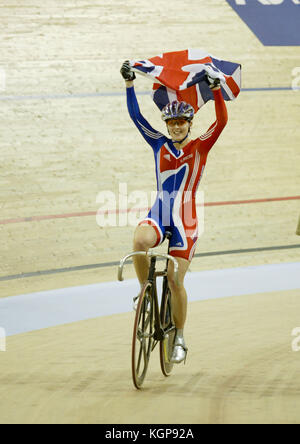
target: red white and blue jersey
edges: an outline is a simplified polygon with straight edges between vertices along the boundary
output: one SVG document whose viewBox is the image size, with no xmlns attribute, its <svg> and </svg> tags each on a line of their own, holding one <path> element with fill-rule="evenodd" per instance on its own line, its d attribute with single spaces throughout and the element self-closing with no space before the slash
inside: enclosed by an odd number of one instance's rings
<svg viewBox="0 0 300 444">
<path fill-rule="evenodd" d="M 215 105 L 217 120 L 208 130 L 205 134 L 196 139 L 191 141 L 181 150 L 176 149 L 171 139 L 156 131 L 141 114 L 133 86 L 127 89 L 127 102 L 129 114 L 139 131 L 152 148 L 154 152 L 157 184 L 157 198 L 148 215 L 140 224 L 148 224 L 154 227 L 157 234 L 157 247 L 164 239 L 165 231 L 172 231 L 172 236 L 170 242 L 170 254 L 176 257 L 181 257 L 191 261 L 194 254 L 198 235 L 198 227 L 196 209 L 196 194 L 206 163 L 208 153 L 220 135 L 227 122 L 227 109 L 220 89 L 214 92 Z"/>
</svg>

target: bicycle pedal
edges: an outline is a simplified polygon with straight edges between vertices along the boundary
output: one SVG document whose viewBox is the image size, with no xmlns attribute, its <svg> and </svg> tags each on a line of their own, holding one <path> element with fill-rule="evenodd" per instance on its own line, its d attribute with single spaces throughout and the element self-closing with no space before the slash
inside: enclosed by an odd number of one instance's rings
<svg viewBox="0 0 300 444">
<path fill-rule="evenodd" d="M 158 327 L 154 333 L 154 339 L 157 341 L 161 341 L 165 339 L 165 334 L 163 329 L 159 328 Z"/>
</svg>

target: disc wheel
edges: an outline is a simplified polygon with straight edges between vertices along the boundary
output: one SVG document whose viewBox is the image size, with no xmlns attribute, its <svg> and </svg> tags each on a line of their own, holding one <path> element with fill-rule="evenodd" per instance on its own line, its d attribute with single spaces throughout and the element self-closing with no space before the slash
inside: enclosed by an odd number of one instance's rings
<svg viewBox="0 0 300 444">
<path fill-rule="evenodd" d="M 138 389 L 140 389 L 144 381 L 147 371 L 153 344 L 154 324 L 154 303 L 152 295 L 152 283 L 147 282 L 144 286 L 140 295 L 135 318 L 132 345 L 132 374 L 134 386 Z"/>
<path fill-rule="evenodd" d="M 169 289 L 166 290 L 162 298 L 160 316 L 161 314 L 161 321 L 162 327 L 166 332 L 165 337 L 160 343 L 160 360 L 162 373 L 167 377 L 171 374 L 174 365 L 170 362 L 173 350 L 173 348 L 176 332 L 175 326 L 173 322 L 172 316 L 171 301 L 171 293 Z"/>
</svg>

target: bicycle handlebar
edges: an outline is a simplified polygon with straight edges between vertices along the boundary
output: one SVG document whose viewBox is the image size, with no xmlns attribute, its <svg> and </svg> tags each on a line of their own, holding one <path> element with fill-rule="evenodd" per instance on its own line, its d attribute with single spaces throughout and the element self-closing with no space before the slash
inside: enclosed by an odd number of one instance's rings
<svg viewBox="0 0 300 444">
<path fill-rule="evenodd" d="M 168 259 L 172 261 L 174 265 L 174 278 L 177 286 L 178 284 L 179 286 L 178 269 L 178 262 L 175 258 L 168 254 L 162 253 L 156 253 L 152 251 L 147 252 L 143 251 L 138 251 L 129 254 L 123 258 L 120 262 L 118 270 L 118 278 L 119 282 L 124 280 L 123 275 L 123 270 L 125 262 L 131 257 L 135 256 L 140 255 L 151 257 L 161 257 L 165 259 Z"/>
</svg>

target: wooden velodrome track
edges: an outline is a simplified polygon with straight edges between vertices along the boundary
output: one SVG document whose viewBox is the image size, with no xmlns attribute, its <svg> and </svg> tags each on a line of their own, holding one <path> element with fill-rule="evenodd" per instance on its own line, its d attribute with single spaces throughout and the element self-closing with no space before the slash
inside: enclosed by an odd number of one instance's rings
<svg viewBox="0 0 300 444">
<path fill-rule="evenodd" d="M 152 191 L 155 186 L 153 155 L 133 126 L 127 114 L 123 82 L 119 73 L 121 62 L 127 58 L 143 59 L 167 51 L 189 48 L 203 48 L 225 59 L 243 64 L 243 91 L 236 101 L 228 104 L 229 123 L 212 152 L 200 187 L 207 203 L 220 202 L 225 204 L 208 206 L 205 211 L 205 231 L 199 241 L 197 253 L 239 251 L 231 254 L 209 254 L 195 257 L 190 271 L 213 270 L 256 265 L 299 262 L 299 239 L 295 234 L 299 213 L 300 157 L 299 106 L 300 92 L 259 88 L 291 87 L 293 68 L 299 65 L 299 47 L 264 47 L 224 0 L 205 2 L 181 0 L 179 6 L 163 9 L 161 1 L 69 1 L 66 8 L 57 0 L 23 2 L 16 0 L 9 6 L 1 5 L 1 64 L 6 72 L 6 91 L 1 93 L 0 238 L 0 298 L 40 291 L 116 280 L 116 266 L 104 266 L 77 270 L 72 267 L 116 262 L 132 248 L 133 226 L 101 228 L 96 224 L 97 194 L 105 189 L 118 193 L 120 183 L 126 183 L 130 192 L 135 190 Z M 130 371 L 130 348 L 133 313 L 97 318 L 7 337 L 7 352 L 0 352 L 0 423 L 209 423 L 300 422 L 300 389 L 299 372 L 300 354 L 291 350 L 291 331 L 300 324 L 300 289 L 190 302 L 186 336 L 190 350 L 186 366 L 178 366 L 168 380 L 161 375 L 157 355 L 153 355 L 144 391 L 133 390 Z M 141 94 L 139 100 L 143 113 L 159 131 L 165 131 L 160 117 L 149 97 Z M 205 131 L 214 117 L 213 103 L 208 103 L 197 115 L 193 131 L 195 137 Z M 137 92 L 147 91 L 151 85 L 146 79 L 137 78 Z M 133 268 L 129 265 L 125 277 L 134 278 Z M 58 270 L 52 273 L 36 273 L 48 270 Z"/>
</svg>

